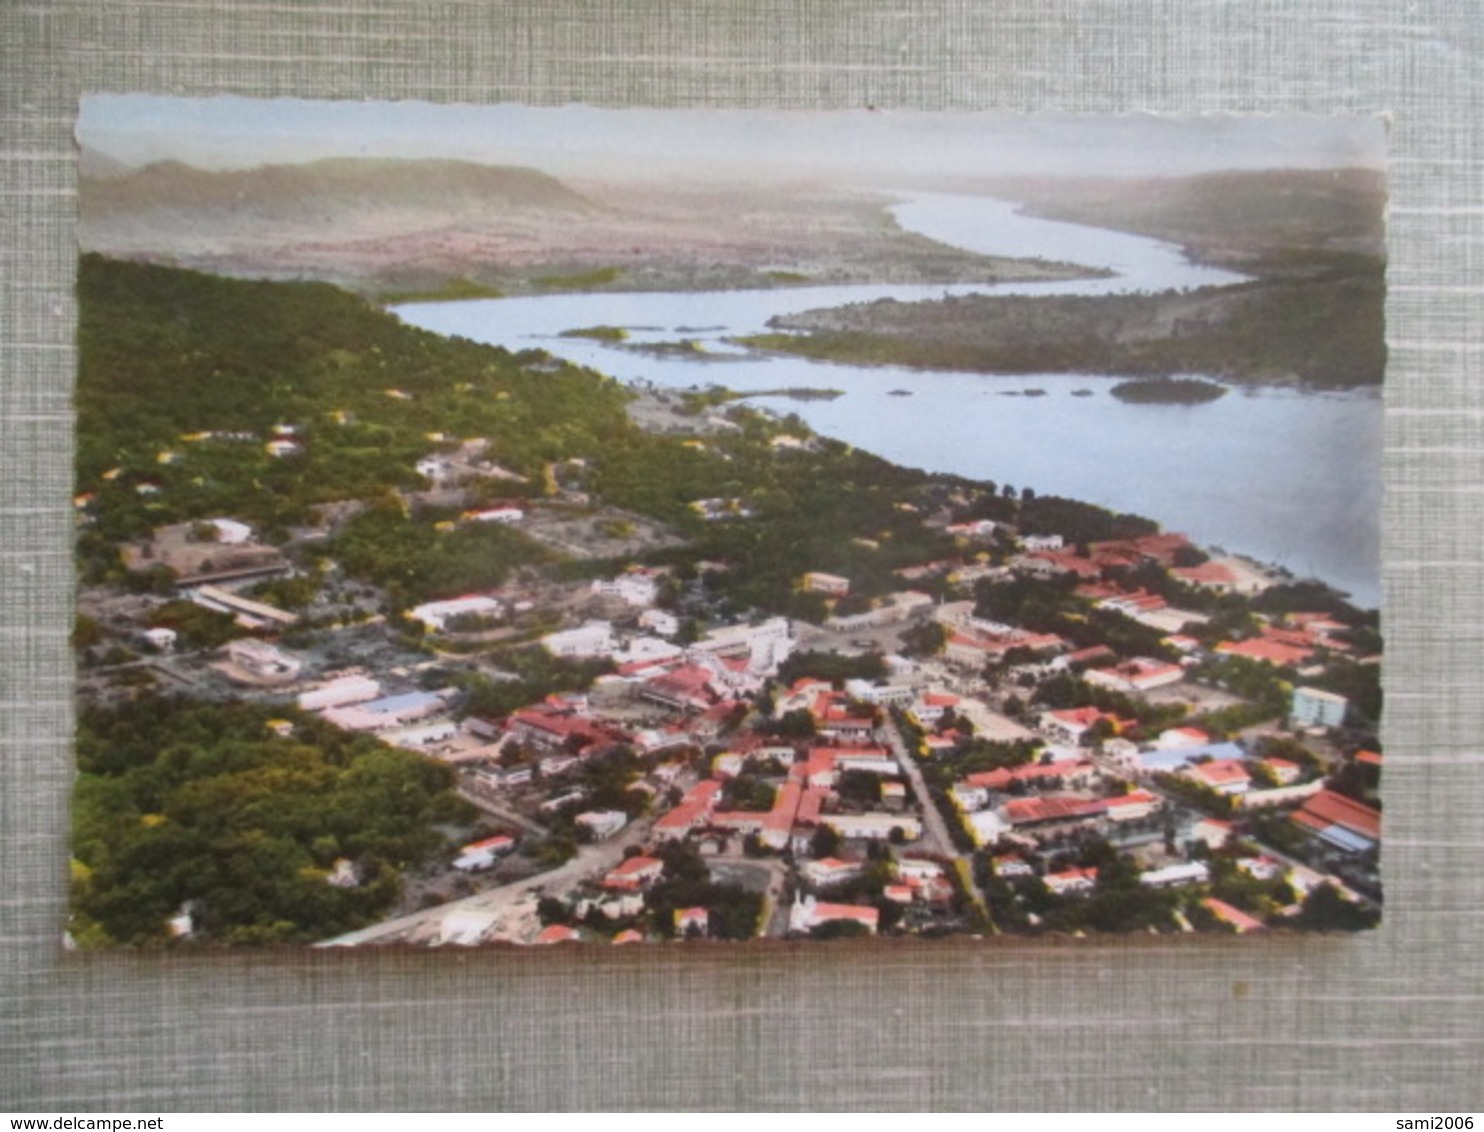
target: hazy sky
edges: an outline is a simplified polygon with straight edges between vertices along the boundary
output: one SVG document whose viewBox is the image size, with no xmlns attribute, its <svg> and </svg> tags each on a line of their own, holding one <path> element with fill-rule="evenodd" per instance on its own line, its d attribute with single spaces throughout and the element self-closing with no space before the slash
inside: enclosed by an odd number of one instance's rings
<svg viewBox="0 0 1484 1132">
<path fill-rule="evenodd" d="M 76 133 L 82 146 L 133 165 L 171 159 L 216 169 L 308 160 L 325 156 L 450 157 L 489 163 L 527 165 L 566 175 L 613 173 L 622 168 L 701 175 L 840 173 L 882 180 L 908 176 L 1089 175 L 1179 174 L 1217 169 L 1362 166 L 1380 168 L 1384 160 L 1384 125 L 1377 117 L 1251 116 L 1176 117 L 1147 115 L 1103 117 L 859 111 L 799 112 L 553 108 L 247 99 L 236 97 L 181 99 L 142 95 L 99 95 L 84 98 Z"/>
</svg>

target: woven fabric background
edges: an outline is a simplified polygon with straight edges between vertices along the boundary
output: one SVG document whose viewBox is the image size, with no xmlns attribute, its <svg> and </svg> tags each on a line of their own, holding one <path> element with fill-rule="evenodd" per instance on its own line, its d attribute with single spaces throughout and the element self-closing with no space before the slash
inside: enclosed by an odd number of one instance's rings
<svg viewBox="0 0 1484 1132">
<path fill-rule="evenodd" d="M 1484 1110 L 1484 752 L 1484 620 L 1484 396 L 1480 266 L 1484 253 L 1484 152 L 1479 144 L 1484 13 L 1476 0 L 1073 0 L 697 3 L 584 0 L 343 0 L 313 5 L 267 0 L 3 0 L 0 16 L 0 1108 L 60 1112 L 220 1109 L 839 1108 Z M 62 955 L 71 700 L 70 464 L 75 172 L 71 130 L 79 94 L 91 91 L 635 105 L 1391 114 L 1393 122 L 1386 532 L 1386 926 L 1362 938 L 1251 941 L 1074 941 L 1052 946 L 929 945 L 790 949 L 629 948 L 610 953 Z"/>
</svg>

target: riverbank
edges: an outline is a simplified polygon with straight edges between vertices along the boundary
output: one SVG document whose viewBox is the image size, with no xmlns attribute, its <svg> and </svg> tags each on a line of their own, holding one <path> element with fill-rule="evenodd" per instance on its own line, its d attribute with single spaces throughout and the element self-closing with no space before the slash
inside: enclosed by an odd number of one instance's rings
<svg viewBox="0 0 1484 1132">
<path fill-rule="evenodd" d="M 1380 386 L 1385 369 L 1384 284 L 1381 263 L 1372 261 L 1366 270 L 1293 280 L 1265 280 L 1188 292 L 1086 296 L 964 296 L 924 302 L 882 301 L 796 313 L 769 320 L 774 332 L 738 338 L 747 347 L 831 362 L 982 373 L 1072 372 L 1157 377 L 1198 373 L 1237 382 L 1333 388 Z"/>
</svg>

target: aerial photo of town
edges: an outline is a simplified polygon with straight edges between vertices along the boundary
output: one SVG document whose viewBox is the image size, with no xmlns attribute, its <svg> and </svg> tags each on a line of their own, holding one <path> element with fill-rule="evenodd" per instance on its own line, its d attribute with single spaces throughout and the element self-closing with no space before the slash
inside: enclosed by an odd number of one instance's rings
<svg viewBox="0 0 1484 1132">
<path fill-rule="evenodd" d="M 78 717 L 68 947 L 616 945 L 684 941 L 1293 933 L 1367 929 L 1381 919 L 1381 667 L 1379 537 L 1385 187 L 1380 123 L 1344 118 L 1106 118 L 556 109 L 93 96 L 80 113 L 76 512 Z"/>
</svg>

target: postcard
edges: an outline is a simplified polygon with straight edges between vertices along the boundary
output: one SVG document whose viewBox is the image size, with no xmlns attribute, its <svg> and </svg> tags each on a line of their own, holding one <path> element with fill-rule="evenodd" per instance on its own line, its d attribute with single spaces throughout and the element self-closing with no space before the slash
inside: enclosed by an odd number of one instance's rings
<svg viewBox="0 0 1484 1132">
<path fill-rule="evenodd" d="M 1367 929 L 1381 917 L 1380 449 L 1385 352 L 1384 125 L 1376 118 L 628 110 L 94 95 L 80 109 L 76 500 L 78 715 L 70 947 L 601 945 L 881 937 L 1245 934 Z"/>
</svg>

